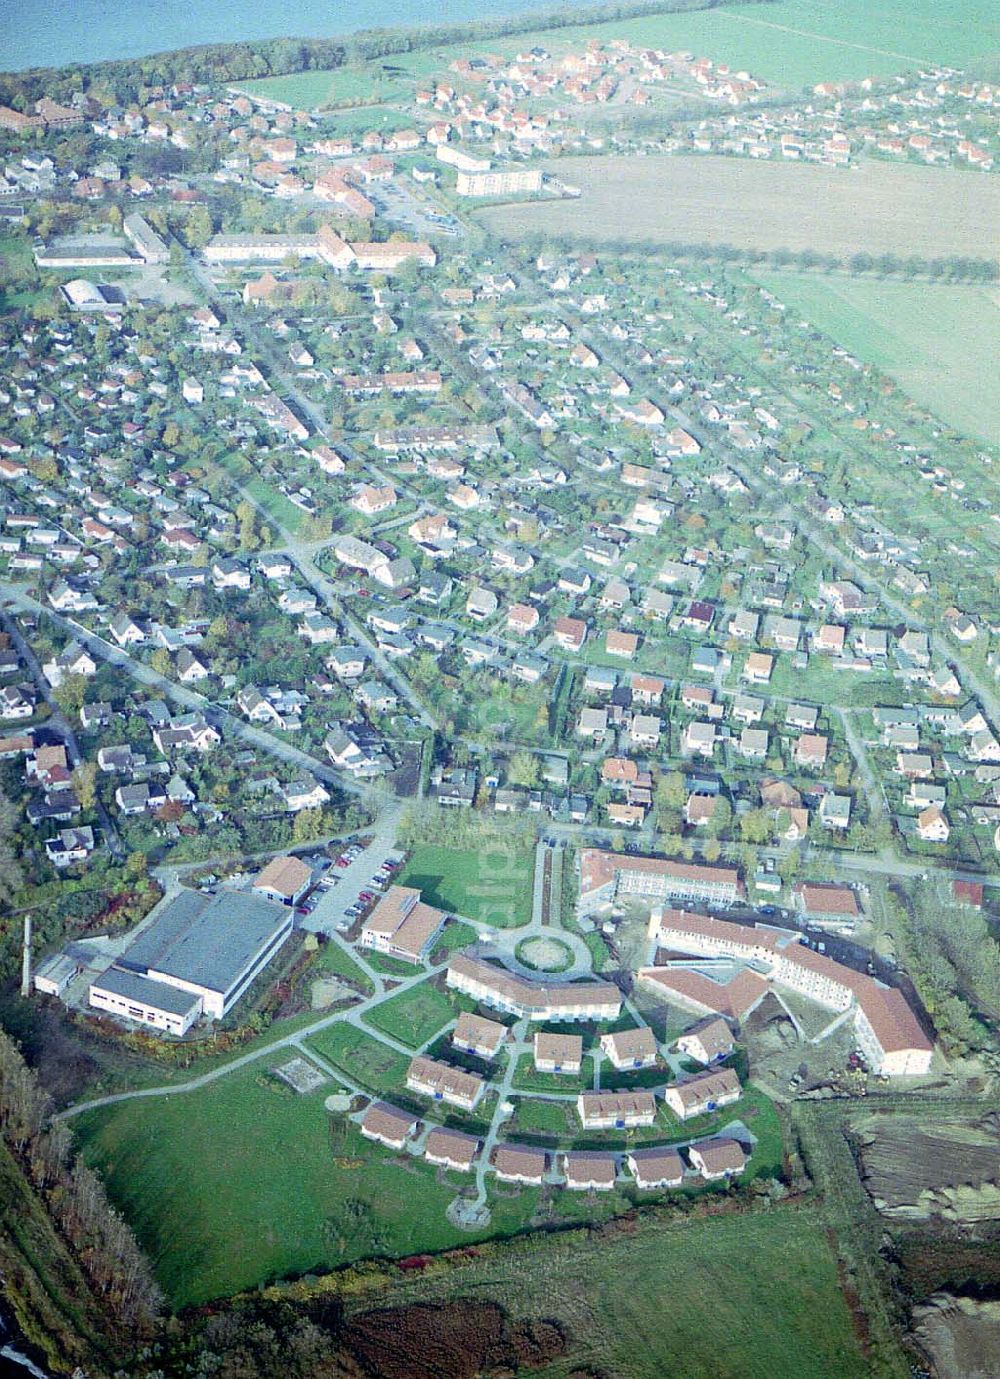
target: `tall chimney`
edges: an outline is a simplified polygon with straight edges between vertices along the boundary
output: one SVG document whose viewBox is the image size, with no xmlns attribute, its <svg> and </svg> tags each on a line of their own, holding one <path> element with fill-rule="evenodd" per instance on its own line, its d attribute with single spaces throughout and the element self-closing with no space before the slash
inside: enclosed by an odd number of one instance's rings
<svg viewBox="0 0 1000 1379">
<path fill-rule="evenodd" d="M 31 958 L 32 924 L 30 913 L 24 916 L 24 928 L 22 958 L 21 991 L 22 997 L 29 997 L 31 988 Z"/>
</svg>

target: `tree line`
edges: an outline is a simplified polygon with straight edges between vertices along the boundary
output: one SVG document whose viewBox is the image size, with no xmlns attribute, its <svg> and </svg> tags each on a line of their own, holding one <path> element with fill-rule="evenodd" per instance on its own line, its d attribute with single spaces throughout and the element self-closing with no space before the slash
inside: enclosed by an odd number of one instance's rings
<svg viewBox="0 0 1000 1379">
<path fill-rule="evenodd" d="M 70 1133 L 64 1122 L 51 1121 L 52 1102 L 26 1064 L 16 1044 L 0 1030 L 0 1136 L 43 1201 L 56 1230 L 66 1240 L 83 1269 L 113 1329 L 134 1342 L 151 1333 L 163 1299 L 148 1262 L 124 1218 L 111 1206 L 100 1178 L 74 1152 Z"/>
<path fill-rule="evenodd" d="M 23 72 L 0 74 L 0 102 L 24 110 L 43 95 L 64 101 L 80 90 L 104 90 L 121 102 L 137 101 L 144 88 L 182 83 L 201 84 L 223 83 L 316 70 L 331 70 L 348 63 L 404 54 L 424 48 L 512 36 L 516 34 L 653 15 L 709 9 L 721 4 L 723 0 L 618 0 L 614 3 L 583 8 L 558 8 L 542 13 L 532 10 L 519 14 L 459 24 L 426 25 L 419 28 L 366 30 L 346 37 L 310 38 L 287 37 L 193 47 L 133 59 L 32 69 Z"/>
<path fill-rule="evenodd" d="M 669 261 L 675 260 L 821 272 L 846 272 L 883 277 L 990 283 L 1000 280 L 1000 263 L 995 259 L 958 255 L 928 257 L 887 252 L 874 254 L 862 250 L 846 255 L 838 255 L 809 248 L 794 250 L 782 247 L 766 250 L 724 243 L 691 241 L 642 241 L 624 238 L 553 235 L 540 231 L 523 236 L 521 246 L 531 258 L 542 252 L 573 254 L 589 251 L 643 259 L 658 255 Z M 498 242 L 488 237 L 488 245 L 493 248 Z"/>
</svg>

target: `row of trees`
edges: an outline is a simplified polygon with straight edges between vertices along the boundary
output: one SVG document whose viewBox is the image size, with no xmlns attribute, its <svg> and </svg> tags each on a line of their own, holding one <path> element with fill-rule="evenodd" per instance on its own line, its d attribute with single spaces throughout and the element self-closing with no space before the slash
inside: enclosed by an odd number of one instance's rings
<svg viewBox="0 0 1000 1379">
<path fill-rule="evenodd" d="M 539 233 L 525 237 L 524 246 L 534 254 L 543 252 L 573 254 L 587 248 L 619 256 L 635 256 L 676 260 L 830 272 L 843 271 L 859 274 L 898 277 L 908 280 L 919 278 L 947 281 L 996 282 L 1000 276 L 1000 266 L 995 259 L 956 255 L 929 257 L 889 253 L 873 254 L 863 251 L 843 256 L 810 249 L 793 250 L 785 247 L 766 250 L 724 243 L 688 241 L 642 242 L 631 239 L 599 239 L 591 242 L 580 238 Z"/>
<path fill-rule="evenodd" d="M 147 1261 L 125 1220 L 111 1207 L 100 1179 L 73 1151 L 70 1133 L 63 1122 L 50 1122 L 51 1102 L 11 1039 L 0 1030 L 0 1136 L 17 1159 L 48 1210 L 55 1226 L 68 1242 L 84 1270 L 113 1327 L 131 1341 L 150 1334 L 163 1301 Z"/>
<path fill-rule="evenodd" d="M 886 924 L 896 943 L 899 959 L 908 971 L 947 1048 L 956 1053 L 995 1047 L 983 1018 L 995 1020 L 1000 1009 L 1000 945 L 992 935 L 984 915 L 970 907 L 960 907 L 948 902 L 932 888 L 922 887 L 909 898 L 900 887 L 893 885 L 883 895 Z"/>
</svg>

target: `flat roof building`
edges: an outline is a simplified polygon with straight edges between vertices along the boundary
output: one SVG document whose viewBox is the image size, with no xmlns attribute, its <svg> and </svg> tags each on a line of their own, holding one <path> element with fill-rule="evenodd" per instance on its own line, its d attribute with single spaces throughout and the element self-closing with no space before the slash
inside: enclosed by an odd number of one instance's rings
<svg viewBox="0 0 1000 1379">
<path fill-rule="evenodd" d="M 110 967 L 90 985 L 89 1006 L 120 1018 L 139 1022 L 178 1036 L 183 1036 L 202 1012 L 202 998 L 195 994 L 120 968 Z"/>
<path fill-rule="evenodd" d="M 223 890 L 213 896 L 185 890 L 163 908 L 148 927 L 141 931 L 109 970 L 91 986 L 90 1005 L 111 1010 L 110 998 L 129 996 L 117 974 L 123 972 L 139 977 L 158 988 L 170 988 L 200 998 L 198 1013 L 213 1019 L 223 1018 L 280 948 L 292 931 L 293 915 L 289 909 L 248 893 Z M 157 994 L 144 987 L 134 1003 L 138 1006 L 145 1000 L 153 1010 Z M 176 1015 L 166 994 L 159 990 L 160 1010 Z M 159 1019 L 145 1019 L 146 1023 L 176 1031 Z"/>
</svg>

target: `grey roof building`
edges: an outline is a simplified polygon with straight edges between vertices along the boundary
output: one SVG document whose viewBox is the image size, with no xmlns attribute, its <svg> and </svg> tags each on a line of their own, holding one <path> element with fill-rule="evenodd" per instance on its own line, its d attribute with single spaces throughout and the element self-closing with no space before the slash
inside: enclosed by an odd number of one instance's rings
<svg viewBox="0 0 1000 1379">
<path fill-rule="evenodd" d="M 147 980 L 167 1002 L 171 988 L 200 998 L 200 1012 L 211 1018 L 223 1017 L 280 948 L 291 932 L 294 917 L 288 908 L 247 892 L 223 891 L 211 896 L 187 890 L 175 898 L 121 955 L 112 972 L 123 971 Z M 93 989 L 107 987 L 107 980 L 119 981 L 107 973 Z"/>
</svg>

